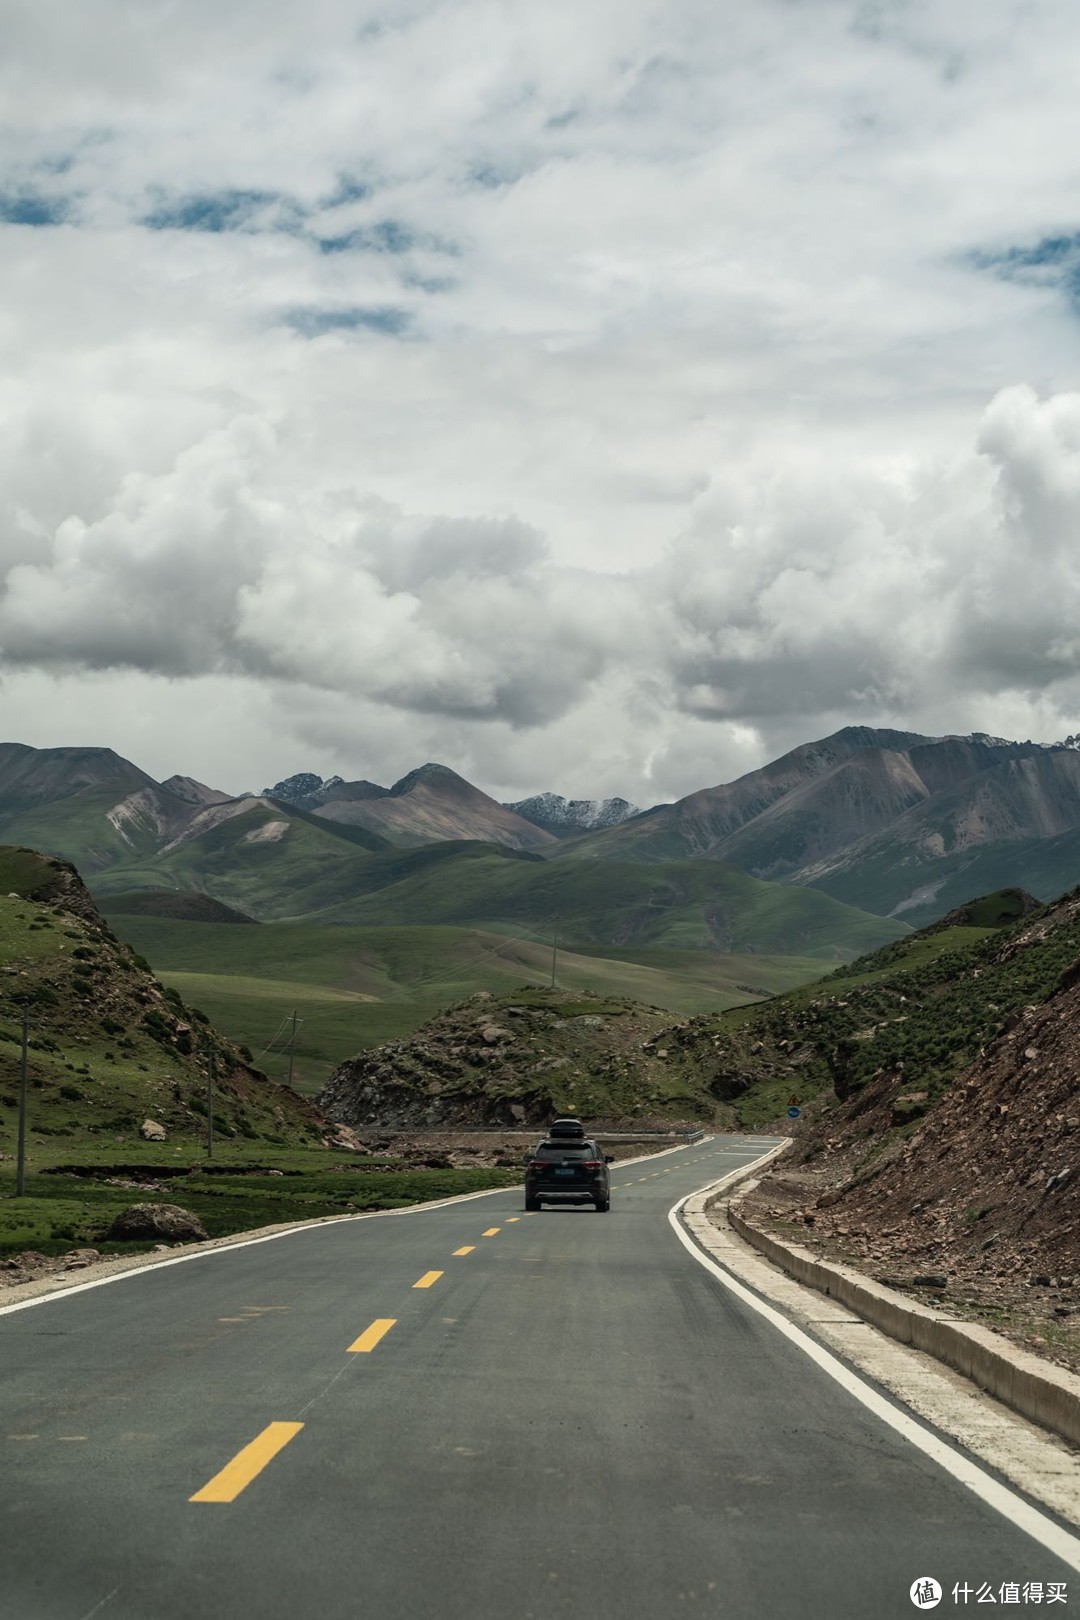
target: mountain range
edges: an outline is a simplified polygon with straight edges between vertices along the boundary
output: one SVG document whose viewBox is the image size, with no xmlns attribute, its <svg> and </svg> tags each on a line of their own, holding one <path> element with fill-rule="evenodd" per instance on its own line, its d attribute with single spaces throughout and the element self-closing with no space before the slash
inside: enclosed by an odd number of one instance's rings
<svg viewBox="0 0 1080 1620">
<path fill-rule="evenodd" d="M 692 908 L 694 943 L 718 945 L 739 933 L 723 908 L 743 877 L 784 890 L 789 911 L 797 890 L 811 896 L 918 926 L 978 893 L 1012 884 L 1048 899 L 1080 881 L 1080 753 L 1073 742 L 1049 745 L 972 735 L 937 738 L 900 730 L 848 727 L 730 782 L 639 812 L 625 799 L 569 800 L 551 792 L 503 805 L 442 764 L 426 763 L 390 786 L 301 772 L 258 794 L 230 795 L 179 774 L 159 782 L 109 748 L 34 749 L 20 744 L 0 744 L 0 839 L 74 859 L 97 892 L 191 888 L 261 916 L 324 916 L 372 923 L 393 904 L 395 920 L 514 922 L 576 916 L 582 942 L 615 943 L 664 937 L 668 918 Z M 604 876 L 586 876 L 594 862 L 612 868 Z"/>
</svg>

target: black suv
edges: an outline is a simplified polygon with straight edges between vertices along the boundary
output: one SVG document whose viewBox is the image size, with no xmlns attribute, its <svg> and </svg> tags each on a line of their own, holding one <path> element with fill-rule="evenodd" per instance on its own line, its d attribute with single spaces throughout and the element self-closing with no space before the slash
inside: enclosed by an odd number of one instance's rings
<svg viewBox="0 0 1080 1620">
<path fill-rule="evenodd" d="M 610 1179 L 607 1166 L 613 1160 L 600 1152 L 596 1142 L 585 1137 L 584 1128 L 578 1120 L 557 1120 L 552 1124 L 548 1137 L 539 1143 L 528 1163 L 525 1182 L 525 1207 L 527 1211 L 538 1211 L 543 1203 L 593 1203 L 598 1212 L 608 1212 L 610 1205 Z"/>
</svg>

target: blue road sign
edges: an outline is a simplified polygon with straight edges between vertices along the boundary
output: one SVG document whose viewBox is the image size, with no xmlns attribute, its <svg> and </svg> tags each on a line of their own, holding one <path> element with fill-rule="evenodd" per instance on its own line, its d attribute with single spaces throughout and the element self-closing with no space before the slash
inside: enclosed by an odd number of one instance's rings
<svg viewBox="0 0 1080 1620">
<path fill-rule="evenodd" d="M 794 1106 L 787 1108 L 787 1114 L 789 1118 L 796 1119 L 800 1117 L 801 1113 L 801 1108 Z"/>
</svg>

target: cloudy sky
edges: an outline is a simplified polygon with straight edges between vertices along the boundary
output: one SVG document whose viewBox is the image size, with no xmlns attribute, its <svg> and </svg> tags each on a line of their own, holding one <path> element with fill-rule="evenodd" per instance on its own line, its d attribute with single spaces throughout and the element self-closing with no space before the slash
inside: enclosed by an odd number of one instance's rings
<svg viewBox="0 0 1080 1620">
<path fill-rule="evenodd" d="M 227 789 L 258 788 L 298 769 L 390 782 L 428 758 L 445 762 L 504 799 L 543 789 L 653 802 L 736 776 L 795 744 L 854 722 L 1054 740 L 1080 726 L 1080 16 L 1063 0 L 382 0 L 0 0 L 0 739 L 39 745 L 108 744 L 160 777 L 180 770 Z"/>
</svg>

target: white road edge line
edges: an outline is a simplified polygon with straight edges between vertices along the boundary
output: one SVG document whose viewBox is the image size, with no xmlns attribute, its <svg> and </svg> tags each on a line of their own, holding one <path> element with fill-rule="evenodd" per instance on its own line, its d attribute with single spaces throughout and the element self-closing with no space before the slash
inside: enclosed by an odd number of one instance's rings
<svg viewBox="0 0 1080 1620">
<path fill-rule="evenodd" d="M 1080 1540 L 908 1415 L 891 1404 L 871 1386 L 777 1310 L 765 1303 L 698 1247 L 679 1221 L 680 1212 L 690 1198 L 720 1189 L 724 1183 L 754 1167 L 759 1161 L 755 1161 L 680 1199 L 668 1212 L 668 1221 L 685 1249 L 727 1289 L 771 1324 L 873 1414 L 944 1469 L 987 1504 L 1074 1570 L 1080 1572 Z"/>
</svg>

